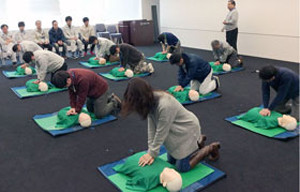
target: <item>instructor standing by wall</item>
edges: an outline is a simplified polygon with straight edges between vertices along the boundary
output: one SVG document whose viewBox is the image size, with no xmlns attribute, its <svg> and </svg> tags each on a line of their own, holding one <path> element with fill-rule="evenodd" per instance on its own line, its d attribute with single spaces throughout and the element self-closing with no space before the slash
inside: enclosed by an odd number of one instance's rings
<svg viewBox="0 0 300 192">
<path fill-rule="evenodd" d="M 237 52 L 237 47 L 238 29 L 238 24 L 237 26 L 238 20 L 238 12 L 236 9 L 236 2 L 233 0 L 229 0 L 227 6 L 230 12 L 228 14 L 226 18 L 223 22 L 224 26 L 222 30 L 223 32 L 225 29 L 226 33 L 226 40 Z"/>
</svg>

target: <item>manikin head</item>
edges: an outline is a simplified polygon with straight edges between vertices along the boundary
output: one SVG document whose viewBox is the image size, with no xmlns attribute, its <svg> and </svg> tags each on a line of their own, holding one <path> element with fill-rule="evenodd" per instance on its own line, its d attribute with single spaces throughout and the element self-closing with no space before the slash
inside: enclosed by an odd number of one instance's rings
<svg viewBox="0 0 300 192">
<path fill-rule="evenodd" d="M 29 63 L 35 60 L 35 58 L 33 52 L 27 51 L 29 52 L 25 52 L 23 56 L 23 61 L 24 59 L 25 63 Z"/>
<path fill-rule="evenodd" d="M 89 18 L 88 17 L 84 17 L 83 20 L 84 25 L 87 26 L 89 25 Z"/>
<path fill-rule="evenodd" d="M 233 0 L 229 0 L 227 6 L 228 9 L 231 10 L 235 8 L 236 6 L 236 2 Z"/>
<path fill-rule="evenodd" d="M 289 131 L 291 131 L 295 130 L 297 126 L 297 122 L 296 118 L 293 117 L 289 115 L 283 115 L 283 116 L 278 118 L 278 124 L 282 127 Z"/>
<path fill-rule="evenodd" d="M 72 84 L 72 79 L 70 75 L 67 71 L 59 71 L 55 73 L 51 81 L 54 86 L 58 88 L 67 88 L 71 86 Z"/>
<path fill-rule="evenodd" d="M 85 113 L 80 113 L 78 120 L 80 125 L 83 127 L 87 127 L 91 126 L 92 122 L 90 115 L 89 115 Z"/>
<path fill-rule="evenodd" d="M 71 27 L 72 23 L 72 17 L 71 16 L 67 16 L 65 19 L 66 22 L 69 27 Z"/>
<path fill-rule="evenodd" d="M 2 26 L 1 24 L 1 29 L 4 34 L 7 34 L 8 32 L 8 25 L 4 24 Z"/>
<path fill-rule="evenodd" d="M 18 23 L 19 30 L 22 32 L 24 31 L 25 27 L 25 23 L 22 21 Z"/>
<path fill-rule="evenodd" d="M 261 79 L 266 82 L 272 82 L 275 78 L 276 74 L 277 76 L 278 71 L 279 70 L 275 67 L 271 65 L 266 66 L 262 67 L 259 71 L 259 75 L 260 79 Z"/>
<path fill-rule="evenodd" d="M 42 24 L 40 20 L 39 20 L 38 19 L 35 23 L 35 24 L 38 30 L 39 29 L 40 31 Z"/>
<path fill-rule="evenodd" d="M 56 31 L 58 28 L 58 22 L 55 20 L 53 20 L 52 22 L 52 26 Z"/>
<path fill-rule="evenodd" d="M 176 171 L 174 169 L 168 168 L 164 168 L 163 172 L 160 175 L 160 182 L 163 186 L 164 187 L 170 192 L 177 192 L 181 190 L 182 186 L 182 178 L 180 174 Z"/>
<path fill-rule="evenodd" d="M 172 65 L 177 64 L 175 65 L 182 66 L 184 64 L 184 60 L 182 56 L 182 54 L 178 53 L 174 53 L 170 56 L 169 61 L 171 64 Z"/>
</svg>

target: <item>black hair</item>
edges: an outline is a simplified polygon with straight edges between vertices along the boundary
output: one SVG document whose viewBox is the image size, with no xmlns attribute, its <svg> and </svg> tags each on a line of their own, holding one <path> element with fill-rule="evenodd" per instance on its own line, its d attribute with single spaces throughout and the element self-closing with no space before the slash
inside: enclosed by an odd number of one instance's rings
<svg viewBox="0 0 300 192">
<path fill-rule="evenodd" d="M 56 22 L 58 21 L 54 20 L 52 21 L 52 25 Z"/>
<path fill-rule="evenodd" d="M 174 64 L 178 64 L 180 61 L 182 57 L 182 54 L 180 53 L 174 53 L 170 56 L 169 61 L 172 65 Z"/>
<path fill-rule="evenodd" d="M 165 39 L 165 36 L 162 32 L 158 37 L 159 42 L 160 42 L 164 43 Z"/>
<path fill-rule="evenodd" d="M 213 48 L 218 45 L 220 45 L 220 41 L 218 40 L 213 40 L 211 43 L 212 48 Z"/>
<path fill-rule="evenodd" d="M 67 79 L 70 78 L 70 74 L 66 71 L 59 71 L 57 72 L 56 72 L 51 80 L 51 82 L 54 86 L 58 88 L 62 88 L 66 87 L 67 83 Z"/>
<path fill-rule="evenodd" d="M 96 36 L 90 36 L 89 39 L 89 44 L 94 44 L 94 41 L 98 39 L 97 38 Z"/>
<path fill-rule="evenodd" d="M 236 6 L 236 2 L 234 0 L 230 0 L 227 2 L 229 2 L 235 6 Z"/>
<path fill-rule="evenodd" d="M 278 69 L 275 67 L 271 65 L 266 66 L 262 67 L 259 71 L 259 75 L 260 79 L 265 80 L 269 80 L 273 77 L 278 73 Z"/>
<path fill-rule="evenodd" d="M 65 19 L 66 22 L 70 20 L 71 21 L 72 21 L 72 17 L 71 16 L 67 16 Z"/>
<path fill-rule="evenodd" d="M 18 27 L 25 27 L 25 23 L 22 21 L 18 23 Z"/>
<path fill-rule="evenodd" d="M 15 44 L 12 48 L 13 52 L 17 52 L 18 50 L 18 45 L 20 44 Z"/>
<path fill-rule="evenodd" d="M 2 30 L 5 26 L 6 27 L 8 28 L 8 25 L 6 24 L 2 24 L 1 27 Z"/>
<path fill-rule="evenodd" d="M 116 48 L 119 46 L 115 45 L 112 45 L 109 50 L 111 55 L 115 55 L 116 51 Z"/>
<path fill-rule="evenodd" d="M 32 56 L 34 56 L 33 53 L 34 52 L 28 51 L 26 52 L 25 52 L 23 56 L 23 60 L 27 63 L 30 63 L 32 60 Z"/>
<path fill-rule="evenodd" d="M 83 20 L 83 22 L 89 21 L 89 18 L 88 17 L 84 17 Z"/>
</svg>

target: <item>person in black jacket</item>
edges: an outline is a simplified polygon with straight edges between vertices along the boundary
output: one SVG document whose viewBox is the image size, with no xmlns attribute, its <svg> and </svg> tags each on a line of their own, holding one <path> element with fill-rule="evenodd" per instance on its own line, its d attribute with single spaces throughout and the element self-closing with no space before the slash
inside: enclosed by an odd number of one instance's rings
<svg viewBox="0 0 300 192">
<path fill-rule="evenodd" d="M 262 88 L 263 104 L 264 108 L 260 112 L 261 115 L 266 116 L 270 116 L 272 110 L 276 111 L 283 114 L 291 112 L 291 116 L 295 117 L 299 122 L 299 75 L 289 69 L 281 67 L 276 67 L 269 65 L 271 66 L 264 66 L 259 72 L 259 76 L 262 80 Z M 269 104 L 270 96 L 270 87 L 272 87 L 277 93 L 276 97 L 273 100 L 271 104 Z M 289 100 L 292 100 L 292 105 L 287 105 Z"/>
<path fill-rule="evenodd" d="M 58 27 L 58 22 L 56 20 L 52 21 L 52 27 L 49 31 L 49 36 L 50 44 L 55 47 L 56 53 L 64 57 L 66 57 L 66 54 L 67 46 L 65 42 L 65 38 L 62 29 Z"/>
<path fill-rule="evenodd" d="M 154 69 L 151 63 L 146 64 L 148 63 L 145 62 L 144 54 L 139 51 L 134 47 L 131 45 L 125 43 L 118 45 L 112 45 L 110 48 L 110 54 L 113 55 L 117 55 L 119 54 L 121 64 L 121 68 L 118 70 L 123 72 L 128 64 L 132 70 L 135 74 L 143 73 L 147 72 L 152 73 L 154 72 Z"/>
<path fill-rule="evenodd" d="M 191 84 L 191 89 L 194 90 L 199 91 L 199 93 L 203 95 L 211 92 L 219 88 L 220 86 L 219 78 L 215 76 L 212 75 L 213 71 L 211 67 L 208 62 L 203 60 L 200 56 L 194 54 L 180 53 L 173 53 L 169 60 L 172 65 L 175 64 L 179 66 L 178 75 L 178 81 L 179 85 L 176 87 L 175 91 L 183 91 L 184 87 L 188 86 L 190 82 Z"/>
</svg>

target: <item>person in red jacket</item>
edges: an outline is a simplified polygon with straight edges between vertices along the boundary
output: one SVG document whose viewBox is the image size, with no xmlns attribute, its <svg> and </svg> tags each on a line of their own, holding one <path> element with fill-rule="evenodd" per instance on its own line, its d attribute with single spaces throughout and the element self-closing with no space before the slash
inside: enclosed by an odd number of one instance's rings
<svg viewBox="0 0 300 192">
<path fill-rule="evenodd" d="M 102 77 L 98 75 L 94 72 L 90 70 L 84 69 L 71 69 L 67 71 L 59 71 L 54 75 L 52 83 L 58 88 L 62 88 L 67 87 L 69 91 L 71 109 L 67 113 L 67 115 L 74 115 L 80 113 L 86 101 L 86 104 L 88 111 L 95 114 L 96 118 L 102 118 L 107 115 L 120 111 L 121 101 L 117 96 L 113 94 L 109 97 L 108 94 L 108 85 L 106 81 Z"/>
</svg>

